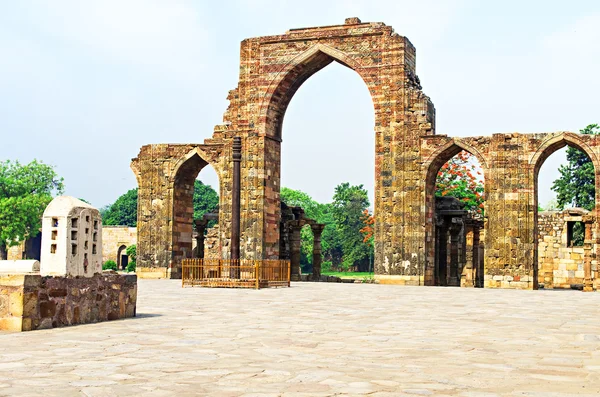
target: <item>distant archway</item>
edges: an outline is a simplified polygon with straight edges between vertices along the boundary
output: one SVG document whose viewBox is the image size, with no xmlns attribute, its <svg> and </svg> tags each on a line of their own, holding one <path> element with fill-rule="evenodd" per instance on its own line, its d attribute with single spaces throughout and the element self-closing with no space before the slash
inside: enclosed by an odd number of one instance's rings
<svg viewBox="0 0 600 397">
<path fill-rule="evenodd" d="M 117 268 L 120 270 L 125 270 L 127 267 L 129 260 L 126 250 L 127 247 L 125 245 L 121 245 L 118 249 L 117 254 Z"/>
</svg>

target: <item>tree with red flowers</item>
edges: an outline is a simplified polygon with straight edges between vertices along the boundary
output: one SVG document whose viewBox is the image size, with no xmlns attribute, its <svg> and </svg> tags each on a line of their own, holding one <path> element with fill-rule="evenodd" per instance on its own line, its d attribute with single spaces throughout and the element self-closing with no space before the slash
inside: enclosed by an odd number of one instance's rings
<svg viewBox="0 0 600 397">
<path fill-rule="evenodd" d="M 474 214 L 483 215 L 483 210 L 485 198 L 484 195 L 483 176 L 480 167 L 474 163 L 475 158 L 469 153 L 465 151 L 461 151 L 441 167 L 437 174 L 435 195 L 438 197 L 449 196 L 454 197 L 464 202 L 466 210 Z"/>
</svg>

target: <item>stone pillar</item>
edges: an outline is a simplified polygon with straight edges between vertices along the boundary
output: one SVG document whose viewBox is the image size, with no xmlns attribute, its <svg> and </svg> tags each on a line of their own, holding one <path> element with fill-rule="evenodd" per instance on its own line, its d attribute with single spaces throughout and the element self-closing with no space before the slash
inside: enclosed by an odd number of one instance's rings
<svg viewBox="0 0 600 397">
<path fill-rule="evenodd" d="M 300 261 L 301 253 L 301 225 L 300 221 L 291 221 L 290 224 L 290 249 L 291 281 L 299 281 L 301 273 Z"/>
<path fill-rule="evenodd" d="M 482 267 L 480 263 L 479 251 L 480 245 L 480 228 L 474 225 L 473 232 L 473 250 L 472 254 L 473 270 L 474 274 L 473 276 L 474 282 L 474 286 L 479 288 L 483 288 L 484 282 L 484 272 Z"/>
<path fill-rule="evenodd" d="M 593 244 L 592 237 L 592 228 L 593 224 L 590 220 L 585 222 L 584 254 L 584 285 L 583 292 L 590 292 L 594 291 L 593 284 L 591 264 L 592 260 L 592 248 Z"/>
<path fill-rule="evenodd" d="M 438 285 L 443 286 L 448 286 L 447 271 L 447 258 L 448 254 L 447 250 L 448 238 L 448 227 L 444 224 L 438 228 L 439 232 L 438 265 L 437 263 L 438 275 Z"/>
<path fill-rule="evenodd" d="M 232 207 L 231 214 L 232 212 L 231 231 L 231 250 L 230 259 L 235 260 L 240 260 L 240 197 L 241 183 L 240 174 L 241 152 L 241 138 L 237 136 L 233 138 L 232 155 L 233 164 L 232 189 Z"/>
<path fill-rule="evenodd" d="M 450 243 L 450 275 L 448 285 L 453 286 L 460 286 L 460 281 L 458 277 L 459 255 L 460 233 L 462 229 L 462 222 L 457 219 L 452 219 L 453 222 L 449 230 L 451 242 Z"/>
<path fill-rule="evenodd" d="M 471 240 L 471 244 L 473 244 L 473 236 L 475 227 L 471 222 L 469 225 L 465 225 L 464 237 L 463 240 L 463 250 L 464 266 L 461 275 L 461 287 L 471 288 L 474 287 L 474 273 L 475 263 L 473 259 L 473 249 L 470 255 L 468 255 L 467 250 L 467 239 L 470 238 Z M 468 237 L 470 232 L 471 236 Z"/>
<path fill-rule="evenodd" d="M 324 224 L 315 224 L 311 226 L 313 234 L 313 265 L 312 280 L 319 280 L 321 276 L 322 255 L 322 251 L 321 238 L 322 232 L 325 226 Z"/>
<path fill-rule="evenodd" d="M 204 219 L 196 220 L 195 219 L 194 223 L 197 234 L 196 239 L 196 248 L 194 252 L 194 258 L 204 258 L 204 240 L 205 236 L 204 236 L 207 224 L 208 224 L 208 220 Z"/>
</svg>

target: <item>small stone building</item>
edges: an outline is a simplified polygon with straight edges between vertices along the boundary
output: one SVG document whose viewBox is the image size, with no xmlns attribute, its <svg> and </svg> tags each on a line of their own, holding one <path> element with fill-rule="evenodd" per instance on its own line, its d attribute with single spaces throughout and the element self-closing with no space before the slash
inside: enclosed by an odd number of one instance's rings
<svg viewBox="0 0 600 397">
<path fill-rule="evenodd" d="M 584 219 L 590 212 L 581 208 L 572 208 L 561 211 L 544 211 L 538 213 L 538 283 L 546 289 L 557 288 L 569 288 L 578 289 L 583 288 L 585 275 L 584 270 L 586 251 L 584 236 Z M 597 261 L 594 257 L 591 261 L 592 274 L 597 272 Z M 595 244 L 592 248 L 592 252 L 596 251 Z"/>
<path fill-rule="evenodd" d="M 126 252 L 126 248 L 137 243 L 137 230 L 135 227 L 123 226 L 104 226 L 102 229 L 102 241 L 103 247 L 102 251 L 103 255 L 102 261 L 103 263 L 109 260 L 116 261 L 118 270 L 125 270 L 129 262 L 129 258 Z"/>
<path fill-rule="evenodd" d="M 41 267 L 40 271 L 42 276 L 51 275 L 59 275 L 92 277 L 96 273 L 102 273 L 102 223 L 99 211 L 87 203 L 70 196 L 58 196 L 49 204 L 44 212 L 42 222 Z"/>
</svg>

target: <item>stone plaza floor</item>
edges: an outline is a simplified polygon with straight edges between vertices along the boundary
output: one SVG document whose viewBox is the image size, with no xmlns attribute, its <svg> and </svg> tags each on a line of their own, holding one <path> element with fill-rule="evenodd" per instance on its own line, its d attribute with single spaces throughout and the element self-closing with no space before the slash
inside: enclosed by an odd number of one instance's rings
<svg viewBox="0 0 600 397">
<path fill-rule="evenodd" d="M 255 290 L 181 288 L 180 282 L 168 280 L 139 280 L 137 318 L 96 324 L 21 333 L 0 333 L 0 396 L 185 396 L 189 395 L 240 396 L 316 396 L 364 395 L 375 396 L 559 396 L 582 395 L 597 396 L 600 392 L 600 293 L 584 293 L 577 291 L 528 291 L 417 287 L 358 284 L 293 283 L 292 288 Z"/>
</svg>

